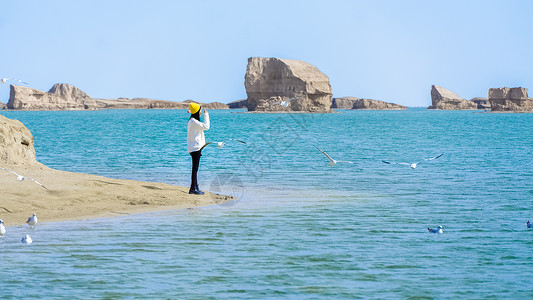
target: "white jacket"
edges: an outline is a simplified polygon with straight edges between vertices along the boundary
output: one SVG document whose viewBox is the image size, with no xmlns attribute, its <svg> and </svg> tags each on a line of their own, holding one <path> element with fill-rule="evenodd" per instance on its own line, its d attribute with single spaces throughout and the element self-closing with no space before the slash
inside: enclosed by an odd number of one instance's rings
<svg viewBox="0 0 533 300">
<path fill-rule="evenodd" d="M 190 118 L 187 129 L 187 148 L 189 153 L 197 151 L 205 145 L 205 139 L 204 130 L 209 130 L 210 126 L 210 121 L 208 112 L 205 112 L 204 117 L 204 122 L 201 122 L 193 118 Z"/>
</svg>

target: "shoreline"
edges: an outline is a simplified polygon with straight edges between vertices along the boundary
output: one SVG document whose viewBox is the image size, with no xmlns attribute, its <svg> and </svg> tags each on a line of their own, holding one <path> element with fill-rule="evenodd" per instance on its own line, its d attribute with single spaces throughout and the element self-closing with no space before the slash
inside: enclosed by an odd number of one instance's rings
<svg viewBox="0 0 533 300">
<path fill-rule="evenodd" d="M 96 175 L 69 172 L 52 169 L 45 167 L 41 168 L 19 169 L 11 167 L 17 173 L 33 178 L 46 186 L 47 190 L 30 180 L 18 181 L 15 175 L 5 170 L 0 170 L 0 184 L 3 188 L 0 206 L 0 217 L 5 223 L 6 227 L 24 225 L 28 217 L 36 213 L 40 223 L 75 221 L 107 217 L 113 217 L 132 214 L 173 210 L 214 205 L 234 199 L 230 196 L 216 194 L 205 191 L 205 195 L 188 195 L 189 188 L 162 183 L 120 179 L 113 179 Z"/>
</svg>

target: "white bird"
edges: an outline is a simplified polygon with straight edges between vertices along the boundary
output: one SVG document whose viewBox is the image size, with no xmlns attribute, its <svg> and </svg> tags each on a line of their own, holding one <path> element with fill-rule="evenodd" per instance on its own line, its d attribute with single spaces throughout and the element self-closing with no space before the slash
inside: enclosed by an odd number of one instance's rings
<svg viewBox="0 0 533 300">
<path fill-rule="evenodd" d="M 294 100 L 296 99 L 294 98 L 290 98 L 281 102 L 275 103 L 273 104 L 276 105 L 280 105 L 284 107 L 288 107 L 289 103 L 293 101 Z"/>
<path fill-rule="evenodd" d="M 319 148 L 315 146 L 315 148 L 325 155 L 328 159 L 330 161 L 329 165 L 332 166 L 333 166 L 337 163 L 346 163 L 353 164 L 353 162 L 349 161 L 339 161 L 335 160 L 325 152 L 320 149 Z"/>
<path fill-rule="evenodd" d="M 4 236 L 6 232 L 6 229 L 3 223 L 4 223 L 4 221 L 0 219 L 0 237 Z"/>
<path fill-rule="evenodd" d="M 443 233 L 443 229 L 442 225 L 440 225 L 435 229 L 427 228 L 430 234 L 431 233 L 439 233 L 439 234 Z"/>
<path fill-rule="evenodd" d="M 12 80 L 10 81 L 15 81 L 20 83 L 28 85 L 28 83 L 18 79 L 12 78 L 0 78 L 0 80 L 1 84 L 5 84 L 6 82 Z"/>
<path fill-rule="evenodd" d="M 31 228 L 35 229 L 36 224 L 38 223 L 38 219 L 36 215 L 36 213 L 33 213 L 33 215 L 27 219 L 29 220 L 26 221 L 27 225 L 28 223 L 30 227 Z"/>
<path fill-rule="evenodd" d="M 232 140 L 241 143 L 246 144 L 246 142 L 240 140 L 234 139 L 227 139 L 226 141 L 220 142 L 209 142 L 205 144 L 205 145 L 201 147 L 200 151 L 207 146 L 211 144 L 216 143 L 218 148 L 223 148 L 227 142 L 232 141 Z"/>
<path fill-rule="evenodd" d="M 419 161 L 415 163 L 407 163 L 403 162 L 399 163 L 382 160 L 383 163 L 390 164 L 398 164 L 410 166 L 411 169 L 415 169 L 419 163 L 423 162 L 424 161 L 428 161 L 436 159 L 442 156 L 444 154 L 442 153 L 437 156 L 425 159 L 421 161 Z"/>
<path fill-rule="evenodd" d="M 17 179 L 18 181 L 31 180 L 33 181 L 45 189 L 48 190 L 44 185 L 34 179 L 33 178 L 24 176 L 19 174 L 14 171 L 4 168 L 0 168 L 1 170 L 5 170 L 10 172 L 17 176 Z"/>
<path fill-rule="evenodd" d="M 533 223 L 530 223 L 529 219 L 526 224 L 527 226 L 527 228 L 533 228 Z"/>
<path fill-rule="evenodd" d="M 31 237 L 27 234 L 22 238 L 21 242 L 27 244 L 31 244 L 33 241 Z"/>
</svg>

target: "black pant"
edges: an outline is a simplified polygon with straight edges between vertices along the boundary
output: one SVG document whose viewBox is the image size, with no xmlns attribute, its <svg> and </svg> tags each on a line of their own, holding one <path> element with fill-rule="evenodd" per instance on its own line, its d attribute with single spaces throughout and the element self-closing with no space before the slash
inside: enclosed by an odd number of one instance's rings
<svg viewBox="0 0 533 300">
<path fill-rule="evenodd" d="M 197 174 L 199 167 L 200 160 L 201 154 L 201 150 L 199 151 L 190 152 L 190 154 L 192 158 L 192 165 L 191 184 L 191 190 L 193 190 L 197 189 L 198 184 L 197 179 Z"/>
</svg>

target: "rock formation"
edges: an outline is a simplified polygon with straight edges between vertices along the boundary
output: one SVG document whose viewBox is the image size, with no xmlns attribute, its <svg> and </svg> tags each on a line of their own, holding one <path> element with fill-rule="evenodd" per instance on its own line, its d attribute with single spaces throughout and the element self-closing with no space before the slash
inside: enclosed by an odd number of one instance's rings
<svg viewBox="0 0 533 300">
<path fill-rule="evenodd" d="M 302 61 L 274 58 L 250 57 L 248 61 L 247 69 L 245 77 L 245 86 L 248 98 L 248 103 L 247 107 L 249 111 L 291 111 L 314 112 L 331 112 L 332 96 L 331 88 L 328 77 L 317 69 L 316 67 Z M 290 100 L 287 107 L 277 104 L 286 100 Z"/>
<path fill-rule="evenodd" d="M 528 90 L 522 87 L 510 88 L 505 87 L 503 88 L 493 88 L 489 89 L 488 99 L 491 105 L 491 110 L 494 111 L 521 112 L 533 112 L 533 99 L 528 97 Z"/>
<path fill-rule="evenodd" d="M 239 100 L 231 102 L 226 105 L 228 105 L 230 109 L 247 108 L 247 99 L 242 99 L 244 100 Z"/>
<path fill-rule="evenodd" d="M 488 98 L 478 97 L 474 97 L 476 98 L 473 98 L 469 101 L 476 103 L 478 109 L 482 109 L 487 110 L 491 109 L 491 106 L 489 101 Z"/>
<path fill-rule="evenodd" d="M 376 110 L 404 110 L 408 108 L 405 106 L 400 105 L 392 103 L 390 103 L 378 100 L 368 99 L 360 99 L 354 103 L 352 109 Z"/>
<path fill-rule="evenodd" d="M 38 167 L 42 168 L 44 166 L 37 162 L 35 153 L 33 137 L 30 131 L 18 120 L 12 120 L 0 115 L 0 167 L 12 168 L 13 167 Z"/>
<path fill-rule="evenodd" d="M 0 110 L 6 109 L 7 106 L 8 105 L 2 102 L 0 102 Z"/>
<path fill-rule="evenodd" d="M 352 97 L 342 97 L 340 98 L 333 98 L 331 108 L 340 109 L 352 109 L 357 101 L 361 100 L 360 98 Z"/>
<path fill-rule="evenodd" d="M 432 105 L 427 108 L 429 109 L 452 110 L 474 110 L 478 109 L 478 105 L 476 103 L 463 99 L 453 92 L 439 86 L 432 85 L 431 93 Z"/>
<path fill-rule="evenodd" d="M 72 110 L 95 109 L 97 108 L 88 104 L 86 106 L 85 101 L 90 99 L 90 96 L 75 87 L 67 84 L 55 84 L 50 90 L 49 92 L 40 91 L 32 88 L 12 85 L 11 86 L 10 98 L 7 104 L 7 109 L 26 110 Z"/>
<path fill-rule="evenodd" d="M 109 109 L 189 109 L 189 103 L 141 98 L 137 98 L 131 99 L 127 98 L 109 99 L 99 99 L 93 98 L 79 89 L 69 84 L 56 84 L 47 92 L 40 91 L 32 88 L 11 85 L 11 94 L 6 108 L 16 110 L 86 110 Z M 225 109 L 230 108 L 225 104 L 217 102 L 202 104 L 205 108 L 212 109 Z"/>
</svg>

